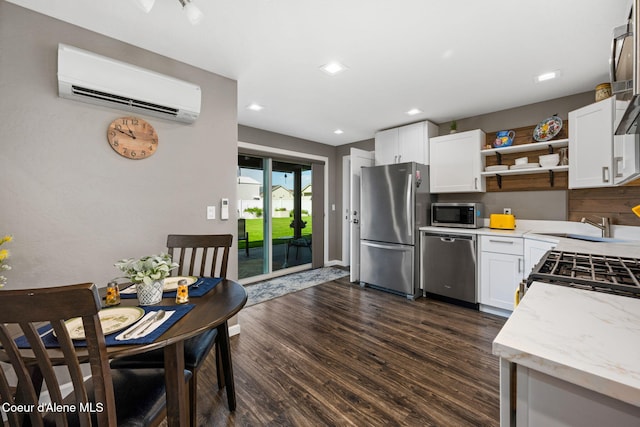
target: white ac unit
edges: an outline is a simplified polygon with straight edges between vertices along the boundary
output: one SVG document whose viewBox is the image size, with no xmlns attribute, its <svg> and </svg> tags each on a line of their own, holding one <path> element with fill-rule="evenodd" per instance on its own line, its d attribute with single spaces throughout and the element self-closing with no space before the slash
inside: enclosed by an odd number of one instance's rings
<svg viewBox="0 0 640 427">
<path fill-rule="evenodd" d="M 187 123 L 193 123 L 199 115 L 201 104 L 201 90 L 199 86 L 145 69 L 64 44 L 58 44 L 58 82 L 59 96 L 80 101 Z"/>
</svg>

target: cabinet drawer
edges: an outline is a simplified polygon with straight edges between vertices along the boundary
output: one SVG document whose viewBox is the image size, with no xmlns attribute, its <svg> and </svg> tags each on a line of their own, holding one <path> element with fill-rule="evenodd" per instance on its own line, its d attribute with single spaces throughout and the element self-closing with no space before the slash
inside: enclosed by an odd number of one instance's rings
<svg viewBox="0 0 640 427">
<path fill-rule="evenodd" d="M 484 252 L 493 252 L 498 253 L 518 255 L 522 256 L 524 252 L 524 244 L 522 238 L 507 237 L 499 236 L 492 236 L 482 235 L 480 241 L 480 250 Z"/>
</svg>

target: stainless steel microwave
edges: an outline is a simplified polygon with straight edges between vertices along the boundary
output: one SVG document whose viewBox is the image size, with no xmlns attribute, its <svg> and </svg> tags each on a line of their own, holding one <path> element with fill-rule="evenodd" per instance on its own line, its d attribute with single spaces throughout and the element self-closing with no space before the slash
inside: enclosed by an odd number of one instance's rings
<svg viewBox="0 0 640 427">
<path fill-rule="evenodd" d="M 625 25 L 615 28 L 613 32 L 613 40 L 611 49 L 610 68 L 610 74 L 612 94 L 619 100 L 628 100 L 633 96 L 634 80 L 637 65 L 633 18 L 633 12 L 631 12 L 628 21 Z"/>
<path fill-rule="evenodd" d="M 483 219 L 482 215 L 483 207 L 482 203 L 433 203 L 431 206 L 431 225 L 436 226 L 462 228 L 481 228 L 483 225 Z"/>
</svg>

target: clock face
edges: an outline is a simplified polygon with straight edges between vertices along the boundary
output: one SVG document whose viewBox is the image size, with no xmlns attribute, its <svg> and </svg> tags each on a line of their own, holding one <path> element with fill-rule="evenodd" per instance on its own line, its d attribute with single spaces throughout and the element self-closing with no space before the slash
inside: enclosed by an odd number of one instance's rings
<svg viewBox="0 0 640 427">
<path fill-rule="evenodd" d="M 107 133 L 107 138 L 112 148 L 119 154 L 130 159 L 143 159 L 149 157 L 156 151 L 158 144 L 158 136 L 153 127 L 149 123 L 142 119 L 134 117 L 123 117 L 115 120 L 109 125 Z"/>
</svg>

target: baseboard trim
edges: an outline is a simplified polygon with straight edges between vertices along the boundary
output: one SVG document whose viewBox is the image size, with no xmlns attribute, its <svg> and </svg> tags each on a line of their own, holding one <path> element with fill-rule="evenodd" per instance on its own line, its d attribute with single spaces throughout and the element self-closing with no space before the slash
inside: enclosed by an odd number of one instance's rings
<svg viewBox="0 0 640 427">
<path fill-rule="evenodd" d="M 232 336 L 239 335 L 240 333 L 240 328 L 241 330 L 240 324 L 237 324 L 229 326 L 228 331 L 229 329 L 229 334 L 230 338 Z"/>
</svg>

